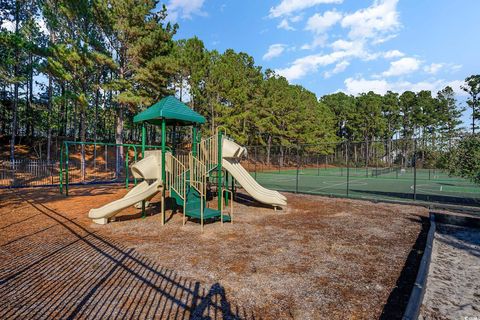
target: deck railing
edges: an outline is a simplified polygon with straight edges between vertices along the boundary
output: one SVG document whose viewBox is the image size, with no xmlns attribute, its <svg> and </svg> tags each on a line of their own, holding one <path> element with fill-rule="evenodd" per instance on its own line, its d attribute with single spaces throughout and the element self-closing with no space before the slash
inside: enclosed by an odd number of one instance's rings
<svg viewBox="0 0 480 320">
<path fill-rule="evenodd" d="M 205 164 L 207 173 L 215 168 L 218 163 L 218 135 L 214 135 L 202 140 L 199 144 L 199 150 L 198 159 Z"/>
</svg>

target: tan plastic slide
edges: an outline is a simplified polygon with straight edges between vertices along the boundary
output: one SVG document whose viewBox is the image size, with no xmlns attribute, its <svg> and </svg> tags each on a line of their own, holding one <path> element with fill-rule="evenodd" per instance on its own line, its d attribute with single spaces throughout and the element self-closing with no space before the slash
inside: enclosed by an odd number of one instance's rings
<svg viewBox="0 0 480 320">
<path fill-rule="evenodd" d="M 132 173 L 137 178 L 146 179 L 133 188 L 122 198 L 107 204 L 99 208 L 89 210 L 88 217 L 94 220 L 92 221 L 99 224 L 104 224 L 108 223 L 108 219 L 114 216 L 123 209 L 136 204 L 142 201 L 151 199 L 154 195 L 162 190 L 162 184 L 160 172 L 159 157 L 155 155 L 147 155 L 145 158 L 139 161 L 132 166 Z M 147 182 L 153 180 L 152 183 Z"/>
<path fill-rule="evenodd" d="M 248 172 L 240 163 L 240 158 L 245 155 L 246 149 L 240 146 L 234 142 L 227 139 L 222 140 L 222 158 L 223 156 L 222 165 L 251 196 L 258 201 L 262 203 L 274 206 L 286 206 L 287 204 L 285 196 L 276 191 L 267 189 L 260 185 Z"/>
</svg>

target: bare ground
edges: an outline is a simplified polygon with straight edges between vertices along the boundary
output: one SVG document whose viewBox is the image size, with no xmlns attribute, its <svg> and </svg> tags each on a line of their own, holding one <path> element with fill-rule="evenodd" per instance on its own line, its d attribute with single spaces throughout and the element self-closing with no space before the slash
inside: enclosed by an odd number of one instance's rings
<svg viewBox="0 0 480 320">
<path fill-rule="evenodd" d="M 90 208 L 100 206 L 122 196 L 126 191 L 117 186 L 71 187 L 71 197 L 60 196 L 56 189 L 32 189 L 0 190 L 0 318 L 42 318 L 55 317 L 86 318 L 110 318 L 115 317 L 195 319 L 208 315 L 212 318 L 311 319 L 345 319 L 400 318 L 411 288 L 409 282 L 417 275 L 415 266 L 422 253 L 419 249 L 419 236 L 425 229 L 427 209 L 419 207 L 300 195 L 287 194 L 289 206 L 286 210 L 276 212 L 252 202 L 235 203 L 234 223 L 222 225 L 218 222 L 206 225 L 203 234 L 198 223 L 190 221 L 182 228 L 181 214 L 167 214 L 167 225 L 161 226 L 157 197 L 144 220 L 137 209 L 131 208 L 121 213 L 113 223 L 103 226 L 93 224 L 86 216 Z"/>
</svg>

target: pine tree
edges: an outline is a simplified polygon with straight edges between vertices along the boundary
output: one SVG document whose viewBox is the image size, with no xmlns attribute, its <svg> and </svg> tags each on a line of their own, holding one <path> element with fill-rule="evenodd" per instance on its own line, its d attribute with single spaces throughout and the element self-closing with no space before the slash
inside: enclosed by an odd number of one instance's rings
<svg viewBox="0 0 480 320">
<path fill-rule="evenodd" d="M 465 85 L 461 88 L 471 97 L 467 101 L 467 103 L 472 110 L 472 132 L 474 135 L 477 128 L 475 121 L 478 116 L 479 111 L 478 106 L 480 98 L 480 75 L 473 75 L 465 79 Z"/>
<path fill-rule="evenodd" d="M 460 125 L 462 124 L 461 117 L 465 109 L 458 106 L 453 89 L 449 85 L 437 93 L 437 97 L 436 99 L 437 107 L 436 114 L 439 115 L 439 119 L 438 124 L 440 133 L 448 140 L 450 145 L 451 139 L 458 135 L 461 130 Z"/>
</svg>

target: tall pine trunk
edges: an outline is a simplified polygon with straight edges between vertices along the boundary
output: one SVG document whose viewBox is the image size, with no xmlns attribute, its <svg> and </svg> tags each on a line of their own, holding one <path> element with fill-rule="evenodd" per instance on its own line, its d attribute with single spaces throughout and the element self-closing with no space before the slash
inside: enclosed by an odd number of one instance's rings
<svg viewBox="0 0 480 320">
<path fill-rule="evenodd" d="M 124 120 L 124 111 L 123 113 L 124 108 L 123 105 L 119 105 L 117 109 L 116 125 L 115 136 L 115 140 L 116 144 L 123 144 L 123 140 Z M 121 169 L 121 165 L 123 162 L 123 146 L 120 146 L 116 148 L 116 177 L 119 178 L 120 176 Z"/>
<path fill-rule="evenodd" d="M 86 169 L 85 162 L 85 152 L 86 132 L 86 115 L 85 117 L 86 111 L 85 112 L 86 107 L 85 106 L 81 106 L 80 115 L 80 139 L 82 143 L 81 146 L 81 167 L 82 181 L 85 181 L 85 173 Z"/>
<path fill-rule="evenodd" d="M 271 147 L 271 137 L 269 134 L 267 142 L 267 165 L 270 165 L 270 161 Z"/>
<path fill-rule="evenodd" d="M 15 44 L 15 53 L 14 76 L 15 77 L 14 90 L 13 116 L 11 127 L 10 155 L 12 163 L 15 159 L 15 145 L 17 125 L 18 101 L 18 83 L 17 79 L 18 73 L 19 55 L 19 51 L 18 44 Z M 19 27 L 19 21 L 20 5 L 18 1 L 16 1 L 15 6 L 15 34 L 18 35 Z"/>
<path fill-rule="evenodd" d="M 49 76 L 48 87 L 48 99 L 47 120 L 47 127 L 48 125 L 47 134 L 47 163 L 49 163 L 51 158 L 51 141 L 52 131 L 50 122 L 51 122 L 52 102 L 52 80 L 51 76 Z"/>
<path fill-rule="evenodd" d="M 93 135 L 94 143 L 98 142 L 97 141 L 98 113 L 99 93 L 99 89 L 97 85 L 95 96 L 94 114 L 94 118 Z M 97 148 L 96 144 L 95 144 L 94 145 L 94 149 L 93 162 L 94 168 L 96 168 Z M 100 80 L 100 78 L 97 83 L 98 86 Z"/>
</svg>

